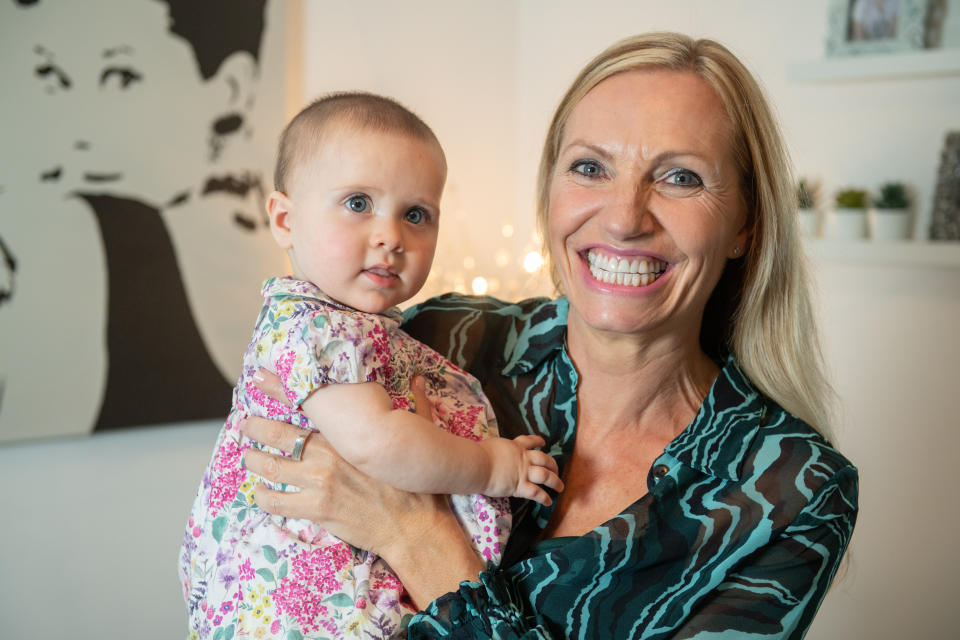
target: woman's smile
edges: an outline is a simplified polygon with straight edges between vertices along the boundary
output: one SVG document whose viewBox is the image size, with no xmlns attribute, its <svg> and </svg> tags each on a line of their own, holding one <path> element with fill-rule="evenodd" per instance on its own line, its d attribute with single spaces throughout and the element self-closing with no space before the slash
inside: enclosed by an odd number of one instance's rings
<svg viewBox="0 0 960 640">
<path fill-rule="evenodd" d="M 617 285 L 636 288 L 650 285 L 659 279 L 667 270 L 669 264 L 665 261 L 649 255 L 619 255 L 607 252 L 601 249 L 591 249 L 581 254 L 587 261 L 590 274 L 597 281 L 606 284 Z"/>
</svg>

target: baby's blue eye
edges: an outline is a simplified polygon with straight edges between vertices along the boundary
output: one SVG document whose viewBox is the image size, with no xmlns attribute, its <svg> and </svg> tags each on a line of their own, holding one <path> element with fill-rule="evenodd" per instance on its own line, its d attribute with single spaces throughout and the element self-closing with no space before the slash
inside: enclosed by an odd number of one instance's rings
<svg viewBox="0 0 960 640">
<path fill-rule="evenodd" d="M 347 208 L 354 212 L 361 213 L 365 212 L 369 210 L 369 201 L 366 197 L 357 195 L 358 196 L 351 196 L 346 202 Z"/>
<path fill-rule="evenodd" d="M 426 217 L 426 213 L 421 209 L 415 208 L 406 212 L 405 217 L 406 220 L 414 224 L 420 224 L 425 221 Z"/>
</svg>

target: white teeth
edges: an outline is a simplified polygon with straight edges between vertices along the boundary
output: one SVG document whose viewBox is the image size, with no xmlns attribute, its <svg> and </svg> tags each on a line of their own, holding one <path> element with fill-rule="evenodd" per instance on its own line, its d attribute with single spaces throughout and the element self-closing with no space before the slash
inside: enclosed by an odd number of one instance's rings
<svg viewBox="0 0 960 640">
<path fill-rule="evenodd" d="M 629 259 L 621 257 L 606 255 L 598 251 L 590 250 L 587 254 L 589 269 L 594 278 L 605 283 L 630 286 L 645 286 L 657 280 L 667 268 L 667 262 L 645 258 Z"/>
</svg>

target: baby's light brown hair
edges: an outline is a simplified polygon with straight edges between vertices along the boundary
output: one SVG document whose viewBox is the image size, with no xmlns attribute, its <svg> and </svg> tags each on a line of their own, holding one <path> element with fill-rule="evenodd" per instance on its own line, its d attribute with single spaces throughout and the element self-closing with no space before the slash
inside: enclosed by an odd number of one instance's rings
<svg viewBox="0 0 960 640">
<path fill-rule="evenodd" d="M 274 174 L 274 188 L 286 194 L 295 169 L 305 163 L 322 143 L 322 138 L 328 126 L 334 123 L 343 124 L 361 129 L 402 134 L 435 144 L 442 154 L 442 148 L 434 133 L 426 123 L 411 111 L 393 99 L 371 93 L 354 91 L 327 94 L 316 100 L 299 112 L 287 125 L 281 134 Z"/>
</svg>

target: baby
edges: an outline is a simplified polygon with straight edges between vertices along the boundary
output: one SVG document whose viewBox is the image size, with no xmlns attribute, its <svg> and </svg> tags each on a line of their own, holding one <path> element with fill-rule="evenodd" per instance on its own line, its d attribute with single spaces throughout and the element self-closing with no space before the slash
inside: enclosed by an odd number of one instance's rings
<svg viewBox="0 0 960 640">
<path fill-rule="evenodd" d="M 269 279 L 262 288 L 264 301 L 233 397 L 233 404 L 194 502 L 181 552 L 180 576 L 188 608 L 191 638 L 251 636 L 261 638 L 402 638 L 407 620 L 416 609 L 387 565 L 371 553 L 351 547 L 310 522 L 276 517 L 259 510 L 251 499 L 256 479 L 242 466 L 242 452 L 252 444 L 239 433 L 240 421 L 253 414 L 319 431 L 343 457 L 369 475 L 409 491 L 464 494 L 451 496 L 453 507 L 481 557 L 496 564 L 510 527 L 507 496 L 525 497 L 549 504 L 549 496 L 536 482 L 560 490 L 554 460 L 533 448 L 544 443 L 539 437 L 497 438 L 495 417 L 478 381 L 399 329 L 400 315 L 395 306 L 416 294 L 428 275 L 437 242 L 440 200 L 446 177 L 445 155 L 432 131 L 417 116 L 390 99 L 365 93 L 341 93 L 322 98 L 299 113 L 282 133 L 275 175 L 276 188 L 266 203 L 274 238 L 290 257 L 294 276 Z M 338 418 L 337 405 L 344 400 L 333 383 L 353 383 L 367 410 L 362 421 L 351 422 Z M 252 381 L 261 366 L 280 375 L 290 406 L 265 396 Z M 410 380 L 424 375 L 434 421 L 414 414 Z"/>
</svg>

